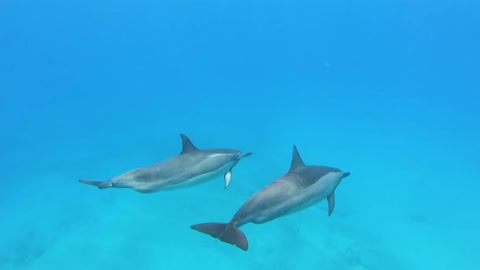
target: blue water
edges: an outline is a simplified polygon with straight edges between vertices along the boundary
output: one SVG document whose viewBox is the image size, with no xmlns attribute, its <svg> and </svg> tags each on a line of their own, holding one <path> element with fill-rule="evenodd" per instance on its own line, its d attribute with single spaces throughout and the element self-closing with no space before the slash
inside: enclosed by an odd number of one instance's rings
<svg viewBox="0 0 480 270">
<path fill-rule="evenodd" d="M 351 270 L 479 269 L 480 213 L 478 209 L 480 133 L 480 53 L 479 2 L 471 0 L 337 1 L 178 1 L 6 0 L 0 1 L 0 214 L 0 269 L 103 269 L 300 269 Z M 307 164 L 331 165 L 352 173 L 336 190 L 336 207 L 328 218 L 326 201 L 298 213 L 260 225 L 250 224 L 241 227 L 251 244 L 247 252 L 190 229 L 191 224 L 214 221 L 227 222 L 248 197 L 287 171 L 294 143 Z M 178 154 L 181 148 L 179 133 L 186 133 L 198 148 L 224 147 L 254 152 L 234 168 L 231 185 L 224 191 L 222 177 L 190 189 L 144 194 L 125 189 L 100 190 L 77 182 L 80 178 L 104 180 L 134 168 L 154 163 Z"/>
</svg>

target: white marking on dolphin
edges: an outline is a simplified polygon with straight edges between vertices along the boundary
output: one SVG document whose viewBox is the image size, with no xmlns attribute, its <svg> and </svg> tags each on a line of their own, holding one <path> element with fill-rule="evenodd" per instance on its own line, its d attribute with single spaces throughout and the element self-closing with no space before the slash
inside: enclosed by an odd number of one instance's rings
<svg viewBox="0 0 480 270">
<path fill-rule="evenodd" d="M 245 251 L 248 250 L 248 241 L 244 234 L 239 228 L 247 223 L 262 224 L 284 216 L 292 214 L 314 205 L 327 198 L 328 203 L 328 217 L 332 214 L 335 203 L 335 191 L 342 179 L 350 175 L 349 172 L 342 173 L 339 169 L 325 166 L 306 165 L 301 158 L 295 145 L 294 144 L 290 169 L 287 173 L 275 180 L 271 183 L 248 198 L 228 223 L 221 223 L 217 222 L 192 225 L 191 228 L 198 231 L 209 235 L 222 241 L 236 246 Z"/>
<path fill-rule="evenodd" d="M 251 155 L 251 152 L 246 153 L 233 149 L 199 149 L 193 145 L 189 138 L 185 134 L 180 134 L 182 141 L 182 150 L 180 154 L 155 164 L 131 170 L 106 181 L 79 180 L 79 182 L 95 186 L 101 189 L 110 188 L 129 188 L 142 193 L 150 193 L 162 190 L 169 190 L 194 186 L 216 178 L 223 175 L 225 183 L 224 188 L 228 188 L 232 175 L 232 168 L 244 157 Z"/>
</svg>

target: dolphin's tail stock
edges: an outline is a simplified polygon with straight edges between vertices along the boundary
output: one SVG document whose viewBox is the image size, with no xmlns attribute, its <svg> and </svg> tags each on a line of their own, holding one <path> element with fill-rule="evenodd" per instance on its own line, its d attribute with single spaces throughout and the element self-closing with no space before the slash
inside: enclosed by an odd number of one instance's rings
<svg viewBox="0 0 480 270">
<path fill-rule="evenodd" d="M 104 189 L 112 187 L 112 183 L 109 179 L 109 181 L 97 181 L 81 179 L 80 178 L 79 182 L 90 185 L 98 187 L 100 189 Z"/>
<path fill-rule="evenodd" d="M 236 246 L 245 251 L 249 250 L 248 249 L 248 243 L 247 239 L 242 231 L 237 228 L 234 224 L 230 223 L 218 223 L 215 222 L 211 223 L 207 223 L 192 225 L 191 228 L 200 232 L 207 234 L 224 242 L 229 243 Z"/>
</svg>

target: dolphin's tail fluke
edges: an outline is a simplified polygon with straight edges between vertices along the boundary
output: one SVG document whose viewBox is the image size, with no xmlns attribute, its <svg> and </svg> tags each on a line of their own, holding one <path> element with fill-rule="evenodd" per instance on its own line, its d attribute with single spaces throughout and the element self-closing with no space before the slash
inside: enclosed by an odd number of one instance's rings
<svg viewBox="0 0 480 270">
<path fill-rule="evenodd" d="M 112 185 L 111 181 L 94 181 L 90 180 L 80 179 L 79 182 L 90 185 L 98 187 L 99 189 L 103 189 L 107 188 L 112 187 Z"/>
<path fill-rule="evenodd" d="M 217 223 L 207 223 L 192 225 L 191 228 L 200 232 L 207 234 L 224 242 L 229 243 L 236 246 L 245 251 L 248 249 L 248 243 L 247 239 L 242 231 L 237 228 L 236 226 L 231 223 Z"/>
</svg>

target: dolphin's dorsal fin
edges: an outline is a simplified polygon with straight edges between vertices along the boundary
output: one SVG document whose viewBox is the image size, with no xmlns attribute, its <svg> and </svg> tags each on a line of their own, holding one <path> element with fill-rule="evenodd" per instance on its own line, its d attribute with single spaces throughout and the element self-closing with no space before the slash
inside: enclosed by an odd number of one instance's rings
<svg viewBox="0 0 480 270">
<path fill-rule="evenodd" d="M 293 149 L 292 158 L 291 162 L 290 171 L 294 170 L 301 167 L 305 166 L 305 164 L 302 159 L 298 151 L 296 146 L 294 144 Z"/>
<path fill-rule="evenodd" d="M 180 134 L 182 141 L 182 149 L 181 154 L 190 152 L 198 150 L 199 149 L 195 146 L 193 144 L 188 137 L 184 134 Z"/>
</svg>

